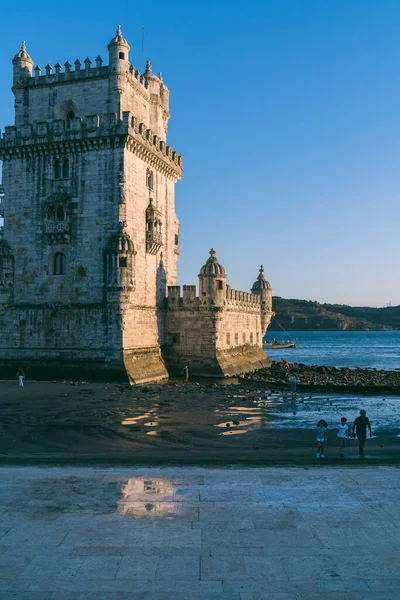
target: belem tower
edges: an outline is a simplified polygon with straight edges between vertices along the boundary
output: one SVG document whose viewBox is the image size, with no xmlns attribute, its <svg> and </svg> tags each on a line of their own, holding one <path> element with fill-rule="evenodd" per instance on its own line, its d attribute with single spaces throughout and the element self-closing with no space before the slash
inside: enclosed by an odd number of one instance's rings
<svg viewBox="0 0 400 600">
<path fill-rule="evenodd" d="M 23 365 L 28 377 L 77 377 L 124 378 L 133 383 L 160 381 L 188 366 L 192 374 L 230 376 L 270 364 L 262 348 L 262 340 L 272 316 L 272 291 L 262 267 L 250 294 L 228 287 L 225 270 L 216 257 L 214 249 L 200 270 L 198 296 L 194 285 L 183 286 L 182 294 L 176 283 L 176 269 L 179 252 L 179 222 L 175 212 L 174 186 L 182 176 L 182 158 L 166 141 L 170 93 L 160 74 L 156 77 L 149 61 L 141 74 L 129 61 L 130 47 L 119 27 L 108 45 L 108 66 L 100 57 L 64 64 L 46 65 L 44 72 L 29 56 L 24 42 L 13 60 L 13 91 L 15 98 L 15 125 L 6 127 L 0 142 L 0 158 L 3 162 L 1 208 L 4 225 L 0 241 L 0 370 L 3 376 L 14 376 L 17 365 Z"/>
</svg>

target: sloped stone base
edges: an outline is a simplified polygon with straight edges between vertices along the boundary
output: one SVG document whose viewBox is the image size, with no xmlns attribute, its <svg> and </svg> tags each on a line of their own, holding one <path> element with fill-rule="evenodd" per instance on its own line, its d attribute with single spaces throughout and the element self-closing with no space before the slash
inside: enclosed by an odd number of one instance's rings
<svg viewBox="0 0 400 600">
<path fill-rule="evenodd" d="M 235 376 L 262 368 L 269 367 L 271 362 L 262 349 L 254 346 L 246 346 L 248 345 L 225 350 L 217 350 L 214 356 L 204 356 L 173 354 L 166 354 L 165 359 L 170 375 L 174 375 L 183 376 L 183 371 L 186 364 L 189 368 L 189 372 L 191 376 L 205 377 L 228 377 Z"/>
<path fill-rule="evenodd" d="M 271 361 L 262 349 L 254 346 L 242 346 L 233 349 L 225 350 L 217 350 L 216 357 L 224 376 L 233 376 L 263 368 L 270 366 Z"/>
<path fill-rule="evenodd" d="M 154 347 L 124 350 L 123 352 L 125 369 L 131 385 L 139 384 L 154 383 L 164 381 L 168 379 L 168 373 L 164 362 L 162 358 L 159 346 Z"/>
</svg>

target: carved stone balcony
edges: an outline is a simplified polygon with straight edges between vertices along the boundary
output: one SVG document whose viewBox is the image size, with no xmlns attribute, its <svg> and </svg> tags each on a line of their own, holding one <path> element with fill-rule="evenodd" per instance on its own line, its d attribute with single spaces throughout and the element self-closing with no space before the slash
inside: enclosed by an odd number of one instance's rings
<svg viewBox="0 0 400 600">
<path fill-rule="evenodd" d="M 147 252 L 151 254 L 155 254 L 159 251 L 163 244 L 162 243 L 162 237 L 161 232 L 153 231 L 148 231 L 146 234 L 146 248 Z"/>
<path fill-rule="evenodd" d="M 47 237 L 49 242 L 65 242 L 69 241 L 70 235 L 69 236 L 70 229 L 70 225 L 68 221 L 49 221 L 47 219 L 44 223 L 44 231 Z"/>
</svg>

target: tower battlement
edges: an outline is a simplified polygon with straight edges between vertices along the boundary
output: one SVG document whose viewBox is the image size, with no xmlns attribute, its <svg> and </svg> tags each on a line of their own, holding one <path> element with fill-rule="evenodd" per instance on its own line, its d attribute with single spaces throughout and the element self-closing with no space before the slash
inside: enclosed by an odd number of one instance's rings
<svg viewBox="0 0 400 600">
<path fill-rule="evenodd" d="M 103 60 L 99 55 L 95 60 L 95 66 L 88 57 L 83 62 L 83 66 L 79 59 L 74 60 L 74 66 L 68 61 L 62 66 L 58 61 L 53 67 L 50 63 L 46 65 L 44 72 L 40 65 L 36 65 L 33 69 L 33 74 L 28 74 L 23 81 L 18 81 L 15 85 L 30 86 L 34 87 L 38 86 L 58 84 L 84 80 L 86 78 L 102 78 L 116 73 L 110 65 L 103 65 Z M 145 74 L 142 74 L 134 65 L 130 64 L 126 73 L 128 80 L 134 80 L 148 90 L 149 86 L 149 81 Z M 164 90 L 167 89 L 164 83 L 157 77 Z"/>
<path fill-rule="evenodd" d="M 129 148 L 144 155 L 151 153 L 153 158 L 157 157 L 158 164 L 172 176 L 179 180 L 182 176 L 183 158 L 174 149 L 158 138 L 147 125 L 138 121 L 134 115 L 127 111 L 123 113 L 121 120 L 116 113 L 107 113 L 103 115 L 87 115 L 83 117 L 74 117 L 68 120 L 58 119 L 5 127 L 4 135 L 0 139 L 0 158 L 5 160 L 13 155 L 15 150 L 22 151 L 26 148 L 31 153 L 34 148 L 42 152 L 43 145 L 50 144 L 54 150 L 54 144 L 67 144 L 73 142 L 85 141 L 89 144 L 97 139 L 104 143 L 113 136 L 120 136 Z"/>
<path fill-rule="evenodd" d="M 119 26 L 116 33 L 108 45 L 108 65 L 104 65 L 102 57 L 98 55 L 93 61 L 88 57 L 82 62 L 77 58 L 72 65 L 68 60 L 63 66 L 60 62 L 46 64 L 44 70 L 38 65 L 34 66 L 34 61 L 29 55 L 24 41 L 13 61 L 13 89 L 16 110 L 15 119 L 16 125 L 43 121 L 43 107 L 46 106 L 46 118 L 51 119 L 78 117 L 82 118 L 86 115 L 115 112 L 120 120 L 124 112 L 128 111 L 136 116 L 138 124 L 145 123 L 161 140 L 166 141 L 167 125 L 169 118 L 169 91 L 162 78 L 161 74 L 157 76 L 153 73 L 150 61 L 146 63 L 145 71 L 141 73 L 129 60 L 129 45 L 123 36 Z"/>
</svg>

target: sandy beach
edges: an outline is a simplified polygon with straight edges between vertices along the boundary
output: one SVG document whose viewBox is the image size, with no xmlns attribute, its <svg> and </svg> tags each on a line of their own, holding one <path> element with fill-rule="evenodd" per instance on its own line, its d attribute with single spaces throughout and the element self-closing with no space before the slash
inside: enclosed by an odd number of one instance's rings
<svg viewBox="0 0 400 600">
<path fill-rule="evenodd" d="M 81 463 L 168 464 L 317 464 L 327 463 L 339 464 L 336 434 L 333 428 L 346 410 L 350 424 L 362 406 L 367 409 L 376 436 L 366 443 L 367 462 L 398 463 L 400 456 L 398 406 L 399 398 L 364 397 L 336 395 L 298 394 L 295 399 L 283 392 L 259 383 L 239 381 L 230 385 L 170 383 L 164 386 L 132 387 L 127 385 L 86 382 L 27 382 L 23 390 L 14 382 L 0 382 L 0 405 L 1 415 L 0 464 Z M 328 419 L 329 427 L 325 461 L 316 461 L 314 424 L 321 417 Z M 351 440 L 346 451 L 346 462 L 359 465 L 356 440 Z"/>
</svg>

